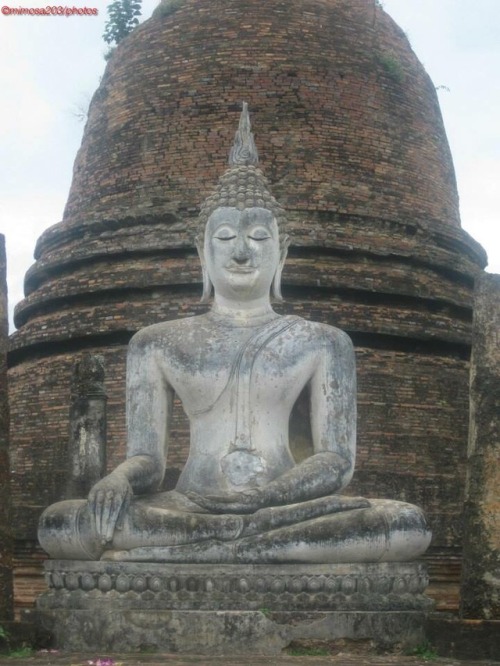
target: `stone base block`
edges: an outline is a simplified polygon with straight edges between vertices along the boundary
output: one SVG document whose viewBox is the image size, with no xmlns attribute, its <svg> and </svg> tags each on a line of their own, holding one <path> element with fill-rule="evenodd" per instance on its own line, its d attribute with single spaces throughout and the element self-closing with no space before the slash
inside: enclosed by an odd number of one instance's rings
<svg viewBox="0 0 500 666">
<path fill-rule="evenodd" d="M 447 613 L 431 613 L 427 620 L 425 633 L 428 641 L 439 655 L 457 659 L 474 661 L 485 660 L 500 661 L 500 620 L 462 619 Z"/>
<path fill-rule="evenodd" d="M 205 654 L 233 654 L 251 649 L 256 654 L 277 654 L 291 642 L 299 640 L 372 639 L 376 644 L 386 647 L 397 644 L 414 645 L 422 643 L 425 618 L 434 605 L 423 593 L 427 584 L 425 566 L 419 563 L 348 564 L 328 565 L 198 565 L 48 561 L 46 565 L 46 575 L 50 590 L 37 600 L 38 615 L 44 629 L 51 631 L 59 648 L 76 651 L 100 648 L 109 651 L 134 651 L 144 649 Z"/>
</svg>

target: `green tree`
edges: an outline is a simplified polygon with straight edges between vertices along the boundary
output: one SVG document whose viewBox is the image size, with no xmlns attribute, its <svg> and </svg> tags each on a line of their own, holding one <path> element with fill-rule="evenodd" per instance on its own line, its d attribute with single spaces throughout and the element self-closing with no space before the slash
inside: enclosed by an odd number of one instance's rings
<svg viewBox="0 0 500 666">
<path fill-rule="evenodd" d="M 103 35 L 104 41 L 112 46 L 113 42 L 116 45 L 134 29 L 138 25 L 139 21 L 138 17 L 141 15 L 141 0 L 114 0 L 107 8 L 108 15 L 109 17 L 105 25 L 105 31 Z"/>
</svg>

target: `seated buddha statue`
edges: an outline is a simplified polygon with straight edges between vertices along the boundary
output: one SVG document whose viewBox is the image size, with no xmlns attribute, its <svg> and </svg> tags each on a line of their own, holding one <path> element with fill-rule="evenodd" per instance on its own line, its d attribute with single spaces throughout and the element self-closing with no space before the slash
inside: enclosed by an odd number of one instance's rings
<svg viewBox="0 0 500 666">
<path fill-rule="evenodd" d="M 289 239 L 283 232 L 284 212 L 270 192 L 261 170 L 245 104 L 230 158 L 230 166 L 201 208 L 200 223 L 202 230 L 197 242 L 203 273 L 203 302 L 213 301 L 207 314 L 147 326 L 130 341 L 127 364 L 127 459 L 95 485 L 86 500 L 67 500 L 48 507 L 40 518 L 39 539 L 42 546 L 52 558 L 67 559 L 209 563 L 320 563 L 402 561 L 417 558 L 427 549 L 431 538 L 422 510 L 408 503 L 340 495 L 354 472 L 356 437 L 356 380 L 353 347 L 349 337 L 339 329 L 295 316 L 280 316 L 271 307 L 271 294 L 279 301 L 281 276 Z M 190 422 L 190 454 L 174 490 L 160 492 L 169 446 L 169 429 L 175 393 L 180 399 Z M 289 446 L 289 421 L 294 404 L 305 389 L 309 395 L 309 413 L 313 448 L 311 456 L 295 462 Z"/>
</svg>

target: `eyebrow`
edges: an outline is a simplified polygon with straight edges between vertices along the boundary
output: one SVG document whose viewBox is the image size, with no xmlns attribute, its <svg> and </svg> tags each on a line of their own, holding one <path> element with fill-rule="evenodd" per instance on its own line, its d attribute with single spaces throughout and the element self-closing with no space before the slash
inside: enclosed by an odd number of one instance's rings
<svg viewBox="0 0 500 666">
<path fill-rule="evenodd" d="M 212 233 L 215 233 L 222 228 L 226 226 L 234 227 L 239 225 L 238 224 L 237 222 L 233 220 L 228 220 L 220 223 L 212 230 Z"/>
</svg>

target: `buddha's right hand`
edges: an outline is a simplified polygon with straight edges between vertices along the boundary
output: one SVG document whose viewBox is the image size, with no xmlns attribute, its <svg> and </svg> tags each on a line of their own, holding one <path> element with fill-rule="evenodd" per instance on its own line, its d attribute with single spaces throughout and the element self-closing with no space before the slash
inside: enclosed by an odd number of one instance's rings
<svg viewBox="0 0 500 666">
<path fill-rule="evenodd" d="M 115 529 L 120 528 L 120 524 L 128 506 L 133 493 L 131 486 L 127 478 L 122 474 L 115 471 L 102 479 L 94 485 L 89 494 L 88 501 L 91 512 L 94 517 L 96 530 L 102 544 L 104 545 L 112 541 L 113 536 Z"/>
</svg>

